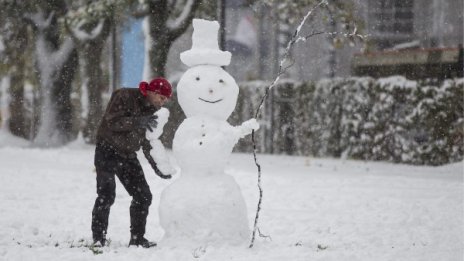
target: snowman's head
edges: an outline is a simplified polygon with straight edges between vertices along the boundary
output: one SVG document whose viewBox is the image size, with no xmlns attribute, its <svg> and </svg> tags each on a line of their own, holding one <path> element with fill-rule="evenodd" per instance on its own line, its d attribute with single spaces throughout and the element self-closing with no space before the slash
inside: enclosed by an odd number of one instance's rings
<svg viewBox="0 0 464 261">
<path fill-rule="evenodd" d="M 177 86 L 177 90 L 178 100 L 180 105 L 187 117 L 198 116 L 206 116 L 221 120 L 226 120 L 235 108 L 239 91 L 238 86 L 233 77 L 220 67 L 213 65 L 199 65 L 191 68 L 186 71 L 181 78 Z"/>
</svg>

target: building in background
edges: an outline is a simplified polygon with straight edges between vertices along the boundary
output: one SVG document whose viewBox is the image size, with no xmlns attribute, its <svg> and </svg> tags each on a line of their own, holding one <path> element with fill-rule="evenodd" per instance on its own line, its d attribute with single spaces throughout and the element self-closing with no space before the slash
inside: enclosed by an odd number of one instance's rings
<svg viewBox="0 0 464 261">
<path fill-rule="evenodd" d="M 355 57 L 374 57 L 369 55 L 376 53 L 371 65 L 373 73 L 360 75 L 385 76 L 404 73 L 406 77 L 417 78 L 431 76 L 457 77 L 462 76 L 462 59 L 463 27 L 463 0 L 378 0 L 368 1 L 354 0 L 354 14 L 362 19 L 365 29 L 363 33 L 370 37 L 365 46 L 361 44 L 353 46 L 346 44 L 337 48 L 333 47 L 331 37 L 323 35 L 297 44 L 292 54 L 295 64 L 285 77 L 300 80 L 316 80 L 326 77 L 344 77 L 357 74 Z M 296 25 L 289 28 L 275 20 L 275 9 L 271 7 L 264 8 L 257 6 L 250 8 L 242 1 L 236 0 L 234 5 L 229 4 L 227 12 L 227 47 L 233 54 L 233 60 L 228 69 L 238 80 L 269 79 L 276 75 L 279 59 Z M 337 29 L 328 22 L 323 22 L 322 11 L 315 14 L 314 19 L 306 24 L 302 31 L 302 36 L 314 30 L 332 31 Z M 399 67 L 378 74 L 378 70 L 385 70 L 374 62 L 385 54 L 384 60 L 388 60 L 392 53 L 397 53 Z M 417 56 L 417 61 L 406 60 Z"/>
<path fill-rule="evenodd" d="M 436 78 L 440 79 L 458 77 L 463 77 L 463 0 L 448 0 L 444 1 L 434 0 L 427 1 L 409 0 L 377 0 L 366 3 L 366 12 L 365 19 L 370 37 L 369 51 L 356 54 L 352 62 L 352 72 L 356 75 L 364 76 L 383 77 L 391 75 L 402 75 L 411 79 Z"/>
<path fill-rule="evenodd" d="M 348 44 L 334 47 L 330 36 L 322 35 L 296 45 L 292 53 L 294 64 L 285 77 L 301 81 L 316 80 L 327 77 L 346 77 L 352 75 L 386 76 L 406 72 L 406 76 L 414 78 L 430 75 L 444 75 L 449 70 L 462 71 L 462 60 L 459 49 L 463 42 L 463 0 L 353 0 L 355 14 L 364 24 L 363 34 L 370 35 L 366 45 L 360 44 L 352 46 Z M 297 25 L 288 26 L 275 20 L 277 8 L 260 5 L 250 6 L 246 0 L 227 0 L 226 5 L 226 49 L 233 53 L 231 64 L 226 68 L 237 81 L 243 81 L 259 79 L 269 80 L 275 77 L 283 50 Z M 167 65 L 167 77 L 174 81 L 188 68 L 180 62 L 179 54 L 190 48 L 192 28 L 174 43 L 169 53 Z M 307 22 L 301 33 L 305 35 L 314 30 L 340 31 L 324 19 L 323 11 L 315 13 L 312 20 Z M 132 69 L 131 73 L 123 73 L 123 83 L 139 81 L 127 79 L 132 78 L 141 79 L 142 72 L 132 70 L 138 66 L 123 64 L 125 70 Z M 392 53 L 396 53 L 393 63 L 404 64 L 393 69 L 385 69 L 379 60 L 388 60 Z M 420 60 L 425 60 L 418 72 L 410 72 L 416 62 L 411 63 L 402 58 L 409 58 L 416 57 Z M 458 73 L 448 73 L 446 77 L 460 76 Z M 134 40 L 142 42 L 138 37 L 128 34 Z M 366 66 L 370 68 L 369 73 L 359 67 Z M 138 53 L 143 53 L 142 47 L 137 46 Z M 438 66 L 430 66 L 428 62 L 434 62 Z M 397 53 L 405 50 L 407 54 Z M 124 51 L 124 55 L 130 55 Z"/>
</svg>

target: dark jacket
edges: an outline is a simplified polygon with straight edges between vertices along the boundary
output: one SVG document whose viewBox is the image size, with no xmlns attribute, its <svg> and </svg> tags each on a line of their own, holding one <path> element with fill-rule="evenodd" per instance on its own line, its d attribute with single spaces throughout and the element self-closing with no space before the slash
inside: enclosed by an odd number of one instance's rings
<svg viewBox="0 0 464 261">
<path fill-rule="evenodd" d="M 149 103 L 147 99 L 143 96 L 137 88 L 124 88 L 114 91 L 108 104 L 97 133 L 97 144 L 103 144 L 111 147 L 119 154 L 124 157 L 134 157 L 136 152 L 142 147 L 145 154 L 151 150 L 151 146 L 145 135 L 146 129 L 138 125 L 139 117 L 153 115 L 159 109 Z"/>
</svg>

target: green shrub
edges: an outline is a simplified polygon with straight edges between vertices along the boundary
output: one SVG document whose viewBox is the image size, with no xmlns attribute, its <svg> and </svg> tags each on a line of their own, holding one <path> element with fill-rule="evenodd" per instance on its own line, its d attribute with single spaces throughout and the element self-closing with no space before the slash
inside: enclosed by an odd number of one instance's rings
<svg viewBox="0 0 464 261">
<path fill-rule="evenodd" d="M 464 79 L 447 80 L 443 82 L 428 80 L 418 82 L 408 80 L 400 76 L 377 79 L 366 77 L 359 77 L 327 79 L 314 83 L 309 82 L 301 83 L 288 80 L 280 82 L 273 90 L 272 110 L 269 98 L 260 114 L 261 129 L 257 134 L 258 149 L 262 152 L 270 152 L 279 153 L 325 157 L 342 157 L 367 160 L 378 160 L 416 164 L 438 165 L 462 160 L 464 154 L 463 127 L 464 129 L 463 102 Z M 253 117 L 266 88 L 269 83 L 260 81 L 241 84 L 241 94 L 231 122 L 237 124 Z M 239 144 L 237 151 L 252 151 L 248 140 Z"/>
</svg>

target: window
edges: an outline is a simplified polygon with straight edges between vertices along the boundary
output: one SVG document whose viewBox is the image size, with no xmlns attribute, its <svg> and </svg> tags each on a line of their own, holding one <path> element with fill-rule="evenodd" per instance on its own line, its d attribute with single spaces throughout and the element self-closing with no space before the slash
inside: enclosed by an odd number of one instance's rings
<svg viewBox="0 0 464 261">
<path fill-rule="evenodd" d="M 413 10 L 413 0 L 377 0 L 373 1 L 369 1 L 368 5 L 369 11 L 369 25 L 374 34 L 378 36 L 385 35 L 385 36 L 394 35 L 401 37 L 401 35 L 408 36 L 413 33 L 413 17 L 414 19 Z"/>
</svg>

